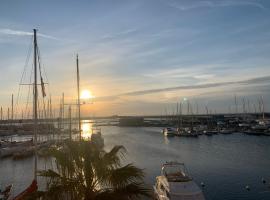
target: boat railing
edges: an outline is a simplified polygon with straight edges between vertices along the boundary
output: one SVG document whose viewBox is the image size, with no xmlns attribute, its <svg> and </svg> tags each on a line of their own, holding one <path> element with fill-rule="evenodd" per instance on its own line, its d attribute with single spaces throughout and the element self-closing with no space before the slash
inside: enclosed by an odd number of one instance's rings
<svg viewBox="0 0 270 200">
<path fill-rule="evenodd" d="M 184 182 L 192 180 L 192 179 L 188 174 L 187 170 L 184 164 L 185 163 L 173 162 L 167 162 L 163 165 L 162 170 L 162 174 L 167 178 L 169 182 Z"/>
</svg>

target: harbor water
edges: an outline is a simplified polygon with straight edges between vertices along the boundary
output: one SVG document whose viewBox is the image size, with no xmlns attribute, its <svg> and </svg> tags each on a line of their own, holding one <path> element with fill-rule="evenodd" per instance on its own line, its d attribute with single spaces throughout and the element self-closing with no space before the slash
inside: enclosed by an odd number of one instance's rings
<svg viewBox="0 0 270 200">
<path fill-rule="evenodd" d="M 211 200 L 256 200 L 270 200 L 270 137 L 264 136 L 254 136 L 237 133 L 227 135 L 199 136 L 198 138 L 178 137 L 164 137 L 161 132 L 161 128 L 149 127 L 129 127 L 105 126 L 101 128 L 105 143 L 105 148 L 108 150 L 115 145 L 123 145 L 127 150 L 126 162 L 132 162 L 137 166 L 144 169 L 145 173 L 145 181 L 150 186 L 155 183 L 155 177 L 160 174 L 162 162 L 171 161 L 177 161 L 184 162 L 195 181 L 199 186 L 202 181 L 205 185 L 203 189 L 206 199 Z M 13 183 L 14 185 L 13 195 L 22 190 L 31 183 L 33 176 L 33 158 L 16 161 L 9 158 L 0 160 L 0 185 L 2 189 L 5 185 Z M 40 159 L 39 164 L 39 168 L 46 168 L 50 167 L 50 163 Z M 84 133 L 84 137 L 88 134 L 87 130 L 88 124 L 83 125 Z M 250 188 L 249 192 L 245 187 L 248 185 Z M 262 181 L 263 177 L 266 181 L 265 185 Z"/>
</svg>

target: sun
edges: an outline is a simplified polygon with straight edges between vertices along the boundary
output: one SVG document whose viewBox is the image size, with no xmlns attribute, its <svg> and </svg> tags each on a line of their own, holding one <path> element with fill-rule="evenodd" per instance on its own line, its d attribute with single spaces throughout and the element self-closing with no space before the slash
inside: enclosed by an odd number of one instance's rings
<svg viewBox="0 0 270 200">
<path fill-rule="evenodd" d="M 83 99 L 93 99 L 94 97 L 91 91 L 89 90 L 83 90 L 81 93 L 80 98 Z"/>
</svg>

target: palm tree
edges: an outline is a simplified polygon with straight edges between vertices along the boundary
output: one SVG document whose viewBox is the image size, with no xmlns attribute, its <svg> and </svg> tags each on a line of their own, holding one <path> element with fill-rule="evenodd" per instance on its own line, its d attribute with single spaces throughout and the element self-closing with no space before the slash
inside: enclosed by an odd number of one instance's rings
<svg viewBox="0 0 270 200">
<path fill-rule="evenodd" d="M 143 196 L 150 196 L 150 190 L 147 189 L 143 181 L 144 174 L 142 170 L 131 164 L 122 165 L 121 161 L 122 161 L 125 155 L 126 151 L 123 146 L 115 146 L 108 152 L 94 144 L 87 141 L 67 141 L 59 148 L 55 148 L 50 151 L 50 155 L 55 159 L 55 170 L 51 169 L 38 172 L 40 176 L 48 178 L 47 191 L 38 193 L 44 198 L 52 200 L 56 199 L 81 200 L 103 200 L 107 199 L 114 200 L 121 200 L 138 199 Z"/>
</svg>

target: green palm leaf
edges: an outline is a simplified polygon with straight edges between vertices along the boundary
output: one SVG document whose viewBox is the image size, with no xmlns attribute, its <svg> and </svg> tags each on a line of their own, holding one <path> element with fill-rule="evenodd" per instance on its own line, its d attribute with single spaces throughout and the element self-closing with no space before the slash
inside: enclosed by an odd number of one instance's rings
<svg viewBox="0 0 270 200">
<path fill-rule="evenodd" d="M 48 187 L 46 191 L 38 194 L 45 200 L 47 199 L 90 200 L 99 200 L 108 199 L 112 200 L 117 199 L 137 199 L 143 196 L 149 196 L 149 191 L 145 186 L 143 182 L 144 175 L 143 171 L 132 164 L 128 164 L 124 166 L 121 165 L 121 161 L 125 158 L 126 150 L 123 146 L 115 146 L 108 152 L 88 141 L 66 141 L 61 147 L 54 148 L 49 151 L 50 156 L 55 160 L 56 167 L 56 171 L 51 169 L 42 171 L 39 172 L 39 175 L 48 179 Z"/>
</svg>

